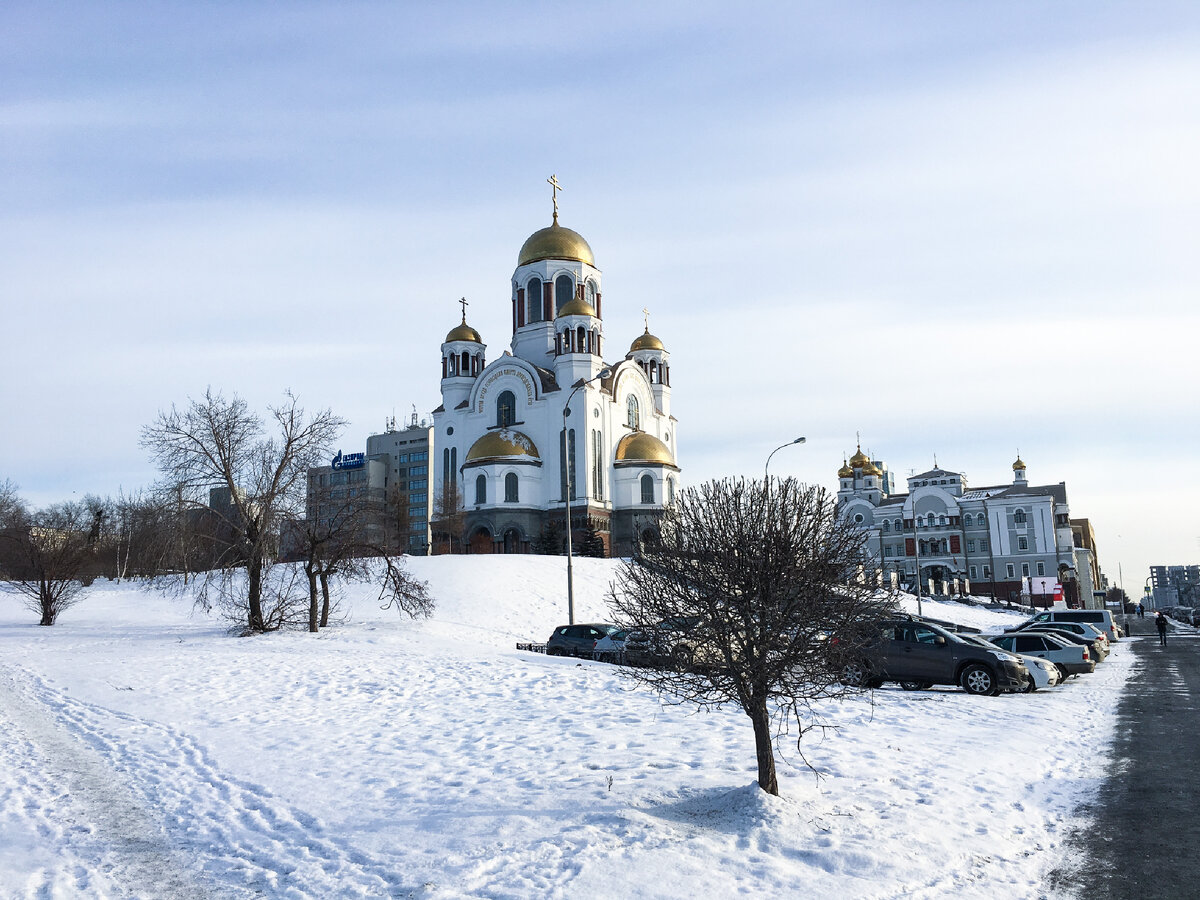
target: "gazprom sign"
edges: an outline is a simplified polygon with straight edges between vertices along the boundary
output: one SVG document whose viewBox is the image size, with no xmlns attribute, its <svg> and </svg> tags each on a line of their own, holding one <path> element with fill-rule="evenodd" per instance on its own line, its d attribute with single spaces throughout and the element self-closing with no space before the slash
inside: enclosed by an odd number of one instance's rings
<svg viewBox="0 0 1200 900">
<path fill-rule="evenodd" d="M 365 454 L 361 452 L 357 453 L 344 454 L 340 450 L 332 460 L 331 467 L 335 470 L 360 468 L 365 465 Z"/>
</svg>

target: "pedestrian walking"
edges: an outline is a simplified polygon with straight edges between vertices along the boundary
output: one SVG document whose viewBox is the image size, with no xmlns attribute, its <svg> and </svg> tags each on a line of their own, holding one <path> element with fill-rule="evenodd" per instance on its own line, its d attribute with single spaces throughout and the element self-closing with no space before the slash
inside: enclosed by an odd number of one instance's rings
<svg viewBox="0 0 1200 900">
<path fill-rule="evenodd" d="M 1137 607 L 1137 613 L 1139 618 L 1144 618 L 1144 605 L 1140 602 Z"/>
<path fill-rule="evenodd" d="M 1160 646 L 1166 646 L 1167 623 L 1166 618 L 1161 612 L 1157 612 L 1155 622 L 1159 636 Z"/>
</svg>

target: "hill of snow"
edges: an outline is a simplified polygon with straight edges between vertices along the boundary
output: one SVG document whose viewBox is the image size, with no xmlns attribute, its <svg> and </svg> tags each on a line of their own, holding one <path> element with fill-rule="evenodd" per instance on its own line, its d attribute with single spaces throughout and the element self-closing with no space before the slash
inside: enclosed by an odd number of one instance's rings
<svg viewBox="0 0 1200 900">
<path fill-rule="evenodd" d="M 545 557 L 434 557 L 409 561 L 439 602 L 433 619 L 414 622 L 378 608 L 370 591 L 355 588 L 343 602 L 347 623 L 321 632 L 231 638 L 221 622 L 138 586 L 98 584 L 52 628 L 39 628 L 14 598 L 0 597 L 0 897 L 683 897 L 780 894 L 831 897 L 1038 896 L 1043 874 L 1059 862 L 1076 808 L 1100 785 L 1116 700 L 1134 662 L 1126 642 L 1093 674 L 1030 696 L 977 698 L 949 688 L 913 693 L 886 688 L 825 708 L 835 730 L 779 743 L 781 798 L 758 791 L 750 722 L 733 708 L 703 715 L 632 687 L 616 667 L 515 651 L 515 641 L 542 641 L 566 619 L 565 560 Z M 582 559 L 575 561 L 577 620 L 606 620 L 604 597 L 617 562 Z M 988 629 L 1010 623 L 1014 615 L 926 600 L 925 614 Z"/>
</svg>

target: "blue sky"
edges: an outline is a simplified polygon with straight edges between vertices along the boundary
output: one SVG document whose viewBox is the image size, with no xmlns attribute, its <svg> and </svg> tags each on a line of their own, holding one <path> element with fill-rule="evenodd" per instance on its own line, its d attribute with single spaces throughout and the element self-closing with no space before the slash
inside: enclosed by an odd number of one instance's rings
<svg viewBox="0 0 1200 900">
<path fill-rule="evenodd" d="M 1196 341 L 1200 279 L 1200 12 L 1193 3 L 1088 3 L 667 4 L 95 3 L 4 4 L 0 11 L 0 293 L 9 345 L 1 358 L 0 472 L 36 502 L 147 485 L 154 476 L 136 437 L 159 409 L 215 386 L 263 406 L 291 387 L 311 407 L 329 406 L 352 422 L 343 444 L 354 450 L 390 416 L 437 405 L 438 347 L 464 294 L 493 359 L 508 346 L 508 282 L 523 238 L 549 221 L 549 174 L 563 182 L 562 222 L 587 236 L 605 276 L 605 334 L 613 351 L 640 333 L 642 307 L 672 353 L 681 460 L 687 479 L 757 472 L 772 447 L 800 433 L 809 443 L 776 455 L 771 469 L 828 485 L 856 437 L 901 475 L 938 461 L 980 485 L 1006 482 L 1018 447 L 1034 482 L 1067 481 L 1072 513 L 1092 518 L 1106 571 L 1136 594 L 1149 564 L 1200 560 Z"/>
</svg>

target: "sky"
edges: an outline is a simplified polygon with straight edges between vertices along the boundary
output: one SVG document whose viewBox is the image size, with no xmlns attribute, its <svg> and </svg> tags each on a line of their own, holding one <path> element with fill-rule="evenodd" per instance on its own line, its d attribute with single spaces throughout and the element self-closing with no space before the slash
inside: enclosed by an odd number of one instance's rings
<svg viewBox="0 0 1200 900">
<path fill-rule="evenodd" d="M 309 409 L 329 408 L 349 421 L 342 446 L 355 451 L 391 417 L 427 416 L 439 402 L 440 342 L 459 319 L 460 296 L 494 360 L 511 339 L 509 283 L 523 239 L 551 220 L 550 174 L 562 182 L 561 221 L 587 238 L 603 273 L 607 347 L 619 349 L 643 330 L 642 308 L 670 352 L 679 455 L 685 480 L 758 474 L 771 449 L 802 434 L 808 442 L 775 454 L 770 472 L 836 487 L 836 471 L 857 443 L 902 477 L 940 463 L 978 486 L 1007 483 L 1018 451 L 1033 483 L 1066 482 L 1071 515 L 1092 520 L 1103 571 L 1138 596 L 1150 565 L 1200 562 L 1200 427 L 1194 402 L 1200 286 L 1200 9 L 1193 3 L 508 3 L 6 3 L 0 9 L 0 301 L 6 348 L 0 355 L 0 474 L 34 504 L 139 489 L 156 479 L 138 434 L 161 411 L 215 388 L 264 410 L 291 389 Z"/>
</svg>

